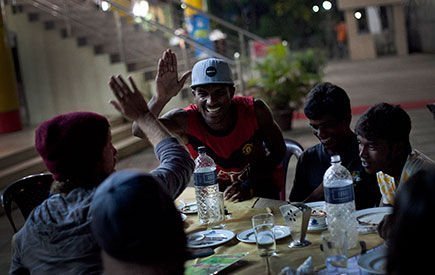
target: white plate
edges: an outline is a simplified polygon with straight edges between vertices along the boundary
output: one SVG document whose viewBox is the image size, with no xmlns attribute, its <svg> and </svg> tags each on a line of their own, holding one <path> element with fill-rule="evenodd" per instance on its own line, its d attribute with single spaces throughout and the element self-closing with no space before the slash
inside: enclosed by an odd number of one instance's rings
<svg viewBox="0 0 435 275">
<path fill-rule="evenodd" d="M 392 213 L 392 207 L 376 207 L 374 208 L 363 209 L 361 210 L 355 211 L 355 216 L 358 222 L 358 226 L 357 228 L 359 233 L 362 234 L 367 234 L 376 232 L 377 230 L 378 225 L 382 220 L 386 214 L 388 214 Z"/>
<path fill-rule="evenodd" d="M 316 233 L 321 232 L 327 229 L 328 228 L 326 224 L 325 226 L 308 226 L 307 231 L 311 233 Z"/>
<path fill-rule="evenodd" d="M 237 234 L 237 239 L 242 242 L 249 243 L 256 243 L 256 241 L 254 229 L 250 229 L 246 230 Z M 290 230 L 288 226 L 276 225 L 273 228 L 276 241 L 277 240 L 284 238 L 290 235 Z"/>
<path fill-rule="evenodd" d="M 376 207 L 374 208 L 363 209 L 361 210 L 355 211 L 355 216 L 360 223 L 366 223 L 372 225 L 378 225 L 386 214 L 391 214 L 393 209 L 392 207 Z"/>
<path fill-rule="evenodd" d="M 369 252 L 360 256 L 358 260 L 358 265 L 363 271 L 368 272 L 372 274 L 385 274 L 386 272 L 386 261 L 387 263 L 386 254 L 386 250 L 385 248 L 381 248 L 371 252 Z"/>
<path fill-rule="evenodd" d="M 235 234 L 234 232 L 227 230 L 221 230 L 217 229 L 215 230 L 206 230 L 192 233 L 187 236 L 187 247 L 192 248 L 200 248 L 211 247 L 219 245 L 227 242 L 234 238 Z"/>
<path fill-rule="evenodd" d="M 198 209 L 196 201 L 189 202 L 185 202 L 181 200 L 178 203 L 177 207 L 180 211 L 181 212 L 185 214 L 193 214 L 198 212 Z"/>
</svg>

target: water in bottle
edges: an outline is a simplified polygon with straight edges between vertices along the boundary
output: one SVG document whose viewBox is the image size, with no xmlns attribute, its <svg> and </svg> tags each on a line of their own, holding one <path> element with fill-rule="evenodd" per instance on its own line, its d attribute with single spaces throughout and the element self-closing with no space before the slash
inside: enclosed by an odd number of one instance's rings
<svg viewBox="0 0 435 275">
<path fill-rule="evenodd" d="M 323 181 L 325 201 L 325 210 L 327 214 L 326 222 L 327 220 L 328 229 L 332 236 L 337 236 L 345 230 L 347 237 L 348 248 L 354 247 L 357 243 L 358 236 L 356 219 L 353 214 L 355 210 L 355 205 L 353 183 L 352 177 L 350 173 L 345 167 L 341 165 L 341 160 L 339 155 L 335 155 L 331 157 L 331 165 L 327 170 L 324 175 Z"/>
<path fill-rule="evenodd" d="M 215 163 L 211 157 L 206 154 L 206 148 L 203 146 L 197 148 L 199 154 L 195 161 L 194 180 L 196 199 L 198 207 L 198 216 L 200 224 L 209 224 L 208 210 L 209 208 L 208 203 L 210 196 L 218 195 L 219 189 L 217 179 L 216 171 L 216 167 Z"/>
</svg>

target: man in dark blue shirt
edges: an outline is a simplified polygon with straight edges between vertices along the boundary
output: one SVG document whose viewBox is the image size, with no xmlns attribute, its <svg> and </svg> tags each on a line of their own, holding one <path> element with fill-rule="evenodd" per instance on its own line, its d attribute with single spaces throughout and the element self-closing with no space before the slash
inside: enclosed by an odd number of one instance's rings
<svg viewBox="0 0 435 275">
<path fill-rule="evenodd" d="M 327 82 L 316 85 L 310 92 L 307 97 L 304 109 L 304 112 L 308 119 L 314 135 L 319 139 L 320 143 L 307 149 L 300 157 L 298 161 L 293 188 L 290 195 L 290 201 L 300 201 L 307 202 L 324 200 L 323 185 L 323 175 L 330 165 L 330 159 L 332 155 L 340 155 L 342 164 L 350 171 L 354 179 L 355 201 L 357 209 L 373 207 L 379 204 L 381 195 L 378 188 L 376 178 L 365 173 L 359 157 L 358 143 L 355 135 L 350 128 L 351 118 L 351 110 L 349 97 L 343 89 Z"/>
</svg>

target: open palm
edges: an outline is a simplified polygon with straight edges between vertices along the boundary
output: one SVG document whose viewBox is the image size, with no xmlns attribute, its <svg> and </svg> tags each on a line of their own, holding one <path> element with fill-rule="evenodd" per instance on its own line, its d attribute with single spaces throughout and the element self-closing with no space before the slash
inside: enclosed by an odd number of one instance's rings
<svg viewBox="0 0 435 275">
<path fill-rule="evenodd" d="M 157 76 L 156 77 L 156 85 L 158 97 L 170 100 L 173 96 L 177 95 L 184 85 L 185 82 L 192 72 L 189 71 L 184 73 L 180 79 L 178 79 L 177 63 L 177 59 L 175 54 L 169 49 L 163 53 L 162 58 L 159 59 Z"/>
</svg>

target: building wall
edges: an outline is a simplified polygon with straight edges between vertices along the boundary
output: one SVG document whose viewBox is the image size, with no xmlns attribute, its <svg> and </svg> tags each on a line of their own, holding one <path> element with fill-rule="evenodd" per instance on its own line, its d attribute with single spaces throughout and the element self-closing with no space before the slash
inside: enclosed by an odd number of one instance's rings
<svg viewBox="0 0 435 275">
<path fill-rule="evenodd" d="M 416 17 L 417 22 L 416 23 L 418 32 L 421 39 L 421 48 L 422 52 L 431 53 L 435 53 L 435 1 L 431 0 L 412 0 L 416 3 L 414 4 L 416 8 L 414 12 L 416 12 Z"/>
<path fill-rule="evenodd" d="M 404 10 L 402 0 L 339 0 L 338 3 L 339 9 L 344 11 L 345 13 L 346 24 L 348 25 L 348 39 L 350 56 L 352 60 L 367 59 L 372 59 L 377 57 L 375 42 L 376 38 L 376 34 L 371 31 L 367 33 L 358 33 L 357 22 L 353 15 L 355 11 L 359 9 L 367 9 L 367 7 L 378 6 L 389 6 L 393 8 L 394 25 L 392 29 L 394 30 L 394 45 L 397 55 L 408 55 L 407 37 L 407 33 L 404 15 Z M 375 22 L 369 22 L 369 28 L 371 23 Z"/>
<path fill-rule="evenodd" d="M 348 26 L 348 36 L 349 54 L 353 60 L 359 60 L 371 58 L 375 58 L 376 56 L 374 41 L 372 35 L 368 33 L 366 34 L 358 34 L 357 30 L 356 21 L 354 18 L 353 11 L 345 11 L 345 19 Z"/>
<path fill-rule="evenodd" d="M 62 39 L 58 30 L 44 30 L 42 22 L 29 22 L 26 14 L 8 14 L 8 29 L 16 34 L 19 57 L 24 89 L 30 116 L 30 123 L 34 124 L 60 113 L 75 111 L 93 111 L 109 115 L 117 113 L 107 102 L 112 97 L 107 83 L 111 74 L 127 74 L 124 64 L 110 64 L 108 55 L 94 55 L 92 47 L 77 47 L 77 43 L 75 38 Z"/>
<path fill-rule="evenodd" d="M 107 54 L 95 55 L 92 46 L 78 47 L 75 38 L 61 38 L 59 30 L 45 30 L 41 22 L 29 22 L 26 14 L 12 14 L 8 8 L 7 20 L 9 31 L 15 33 L 17 37 L 17 44 L 25 96 L 27 102 L 30 124 L 36 124 L 57 114 L 74 111 L 92 111 L 107 115 L 120 115 L 108 102 L 113 96 L 108 85 L 110 76 L 120 74 L 126 77 L 130 74 L 135 80 L 139 89 L 151 94 L 155 89 L 154 83 L 145 83 L 143 75 L 140 71 L 136 72 L 126 72 L 126 66 L 122 63 L 111 64 Z M 164 111 L 174 107 L 186 104 L 186 100 L 182 101 L 178 96 L 166 106 Z"/>
</svg>

